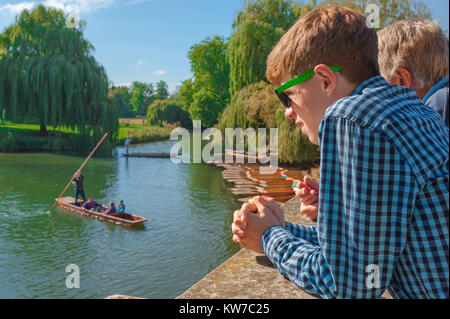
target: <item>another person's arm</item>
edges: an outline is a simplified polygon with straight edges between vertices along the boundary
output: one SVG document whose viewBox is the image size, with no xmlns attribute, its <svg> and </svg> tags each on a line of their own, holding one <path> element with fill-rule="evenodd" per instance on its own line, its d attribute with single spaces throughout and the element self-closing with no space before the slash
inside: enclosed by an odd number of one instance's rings
<svg viewBox="0 0 450 319">
<path fill-rule="evenodd" d="M 313 219 L 317 219 L 318 215 L 319 186 L 319 184 L 308 176 L 305 176 L 303 182 L 299 181 L 297 185 L 294 189 L 295 195 L 302 201 L 301 205 L 300 212 L 305 215 Z"/>
</svg>

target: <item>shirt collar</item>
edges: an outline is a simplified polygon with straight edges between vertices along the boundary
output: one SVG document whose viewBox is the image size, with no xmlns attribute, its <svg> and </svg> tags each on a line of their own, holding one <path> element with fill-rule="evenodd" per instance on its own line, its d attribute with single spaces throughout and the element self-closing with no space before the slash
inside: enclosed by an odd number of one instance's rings
<svg viewBox="0 0 450 319">
<path fill-rule="evenodd" d="M 378 75 L 379 76 L 375 76 L 363 82 L 355 89 L 351 95 L 352 96 L 360 94 L 364 89 L 369 88 L 377 87 L 381 86 L 388 85 L 388 84 L 384 78 L 382 76 Z"/>
<path fill-rule="evenodd" d="M 423 99 L 423 103 L 426 103 L 431 96 L 435 94 L 438 90 L 444 87 L 449 85 L 449 75 L 447 75 L 439 81 L 431 88 Z"/>
</svg>

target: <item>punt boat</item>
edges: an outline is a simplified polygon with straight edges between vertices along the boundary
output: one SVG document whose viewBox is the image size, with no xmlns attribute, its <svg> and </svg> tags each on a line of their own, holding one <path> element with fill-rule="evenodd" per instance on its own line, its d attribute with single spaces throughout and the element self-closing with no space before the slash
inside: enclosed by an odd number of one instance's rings
<svg viewBox="0 0 450 319">
<path fill-rule="evenodd" d="M 75 205 L 74 206 L 75 198 L 71 197 L 64 197 L 56 200 L 58 206 L 62 208 L 82 215 L 86 215 L 97 219 L 125 226 L 141 226 L 149 219 L 132 214 L 124 213 L 120 213 L 119 217 L 104 214 L 104 213 L 92 211 Z"/>
</svg>

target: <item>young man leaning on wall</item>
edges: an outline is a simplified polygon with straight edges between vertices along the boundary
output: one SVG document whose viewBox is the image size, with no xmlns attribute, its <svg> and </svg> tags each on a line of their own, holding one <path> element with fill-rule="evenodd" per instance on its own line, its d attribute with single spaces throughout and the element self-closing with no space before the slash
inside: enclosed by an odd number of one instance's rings
<svg viewBox="0 0 450 319">
<path fill-rule="evenodd" d="M 449 246 L 448 225 L 449 199 L 448 142 L 449 132 L 439 114 L 422 103 L 413 89 L 390 85 L 379 75 L 378 58 L 378 41 L 376 31 L 367 27 L 365 17 L 353 10 L 341 7 L 327 7 L 313 10 L 295 23 L 274 48 L 267 61 L 267 78 L 278 87 L 276 93 L 286 108 L 286 116 L 293 119 L 312 142 L 320 146 L 321 158 L 318 225 L 308 227 L 286 222 L 283 211 L 273 200 L 257 197 L 235 212 L 232 227 L 233 239 L 247 249 L 266 254 L 280 272 L 306 291 L 324 298 L 378 298 L 387 288 L 394 298 L 448 298 L 449 280 L 448 251 Z"/>
</svg>

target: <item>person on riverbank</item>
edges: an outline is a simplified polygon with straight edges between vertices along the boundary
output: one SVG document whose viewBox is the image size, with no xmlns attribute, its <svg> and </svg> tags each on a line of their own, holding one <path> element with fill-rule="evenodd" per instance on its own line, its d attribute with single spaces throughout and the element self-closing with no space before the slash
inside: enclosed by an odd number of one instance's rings
<svg viewBox="0 0 450 319">
<path fill-rule="evenodd" d="M 103 206 L 100 203 L 96 202 L 92 196 L 91 195 L 88 199 L 88 201 L 84 202 L 81 207 L 89 210 L 93 210 L 99 212 L 100 212 L 103 210 Z"/>
<path fill-rule="evenodd" d="M 235 212 L 232 225 L 233 241 L 240 243 L 243 248 L 266 254 L 280 272 L 307 292 L 325 298 L 379 298 L 387 289 L 394 298 L 449 298 L 449 292 L 449 219 L 449 131 L 440 115 L 422 103 L 413 89 L 388 84 L 380 75 L 378 63 L 378 40 L 376 31 L 366 26 L 366 17 L 351 9 L 332 6 L 313 10 L 295 23 L 273 49 L 267 60 L 267 79 L 278 86 L 276 93 L 286 108 L 286 117 L 294 119 L 313 144 L 319 145 L 321 154 L 320 185 L 317 226 L 304 226 L 286 222 L 282 208 L 273 200 L 256 197 Z"/>
<path fill-rule="evenodd" d="M 78 199 L 78 198 L 80 195 L 83 200 L 83 202 L 86 202 L 86 199 L 84 189 L 84 176 L 80 173 L 82 172 L 78 172 L 74 175 L 72 183 L 74 184 L 75 188 L 75 200 L 74 205 L 79 206 Z"/>
<path fill-rule="evenodd" d="M 449 126 L 449 43 L 438 22 L 423 18 L 412 18 L 399 21 L 385 28 L 378 32 L 379 42 L 379 62 L 381 75 L 391 84 L 404 86 L 415 90 L 418 96 L 425 104 L 438 112 L 443 118 L 447 127 Z"/>
</svg>

